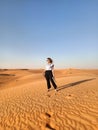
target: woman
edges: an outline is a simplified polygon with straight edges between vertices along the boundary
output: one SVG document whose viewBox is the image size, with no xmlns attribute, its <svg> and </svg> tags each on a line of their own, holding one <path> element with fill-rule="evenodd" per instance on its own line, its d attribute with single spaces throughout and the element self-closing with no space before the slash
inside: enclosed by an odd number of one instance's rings
<svg viewBox="0 0 98 130">
<path fill-rule="evenodd" d="M 51 87 L 51 82 L 54 88 L 56 92 L 57 90 L 57 86 L 54 80 L 54 67 L 53 60 L 51 58 L 47 58 L 47 63 L 45 71 L 45 79 L 46 77 L 48 91 L 49 91 Z"/>
</svg>

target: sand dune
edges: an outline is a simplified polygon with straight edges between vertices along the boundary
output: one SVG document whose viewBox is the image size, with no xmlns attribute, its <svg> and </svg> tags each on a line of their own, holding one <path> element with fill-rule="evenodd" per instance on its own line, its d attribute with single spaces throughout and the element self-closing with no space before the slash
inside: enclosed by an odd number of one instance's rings
<svg viewBox="0 0 98 130">
<path fill-rule="evenodd" d="M 57 86 L 58 84 L 58 92 L 55 92 L 52 88 L 50 92 L 47 92 L 46 86 L 46 82 L 42 74 L 43 70 L 29 70 L 25 69 L 23 70 L 19 69 L 17 70 L 0 70 L 0 130 L 98 130 L 98 70 L 85 70 L 73 69 L 57 70 L 55 71 Z"/>
</svg>

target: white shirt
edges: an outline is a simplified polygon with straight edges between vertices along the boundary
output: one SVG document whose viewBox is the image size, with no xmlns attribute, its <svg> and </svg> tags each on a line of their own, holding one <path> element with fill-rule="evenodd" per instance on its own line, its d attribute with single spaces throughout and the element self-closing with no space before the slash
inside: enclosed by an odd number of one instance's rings
<svg viewBox="0 0 98 130">
<path fill-rule="evenodd" d="M 47 64 L 46 66 L 46 70 L 53 70 L 54 66 L 54 64 Z"/>
</svg>

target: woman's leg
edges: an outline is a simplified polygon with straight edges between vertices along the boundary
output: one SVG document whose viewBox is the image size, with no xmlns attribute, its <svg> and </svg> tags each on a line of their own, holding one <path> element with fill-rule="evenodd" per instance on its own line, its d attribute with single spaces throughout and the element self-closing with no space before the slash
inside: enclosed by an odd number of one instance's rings
<svg viewBox="0 0 98 130">
<path fill-rule="evenodd" d="M 49 74 L 47 71 L 45 74 L 45 76 L 47 83 L 47 88 L 50 89 L 51 87 Z"/>
<path fill-rule="evenodd" d="M 46 78 L 47 84 L 47 88 L 50 89 L 51 88 L 50 79 L 48 78 Z"/>
<path fill-rule="evenodd" d="M 50 80 L 52 84 L 55 89 L 57 88 L 57 86 L 53 78 L 52 70 L 49 75 L 50 75 Z"/>
<path fill-rule="evenodd" d="M 50 79 L 52 84 L 55 89 L 57 89 L 57 86 L 52 76 Z"/>
</svg>

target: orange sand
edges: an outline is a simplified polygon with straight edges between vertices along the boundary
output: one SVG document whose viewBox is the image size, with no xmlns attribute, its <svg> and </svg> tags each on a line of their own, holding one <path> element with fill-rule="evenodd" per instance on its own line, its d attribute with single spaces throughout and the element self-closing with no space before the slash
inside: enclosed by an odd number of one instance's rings
<svg viewBox="0 0 98 130">
<path fill-rule="evenodd" d="M 52 88 L 50 92 L 47 92 L 46 86 L 46 82 L 42 74 L 42 70 L 25 70 L 27 69 L 21 70 L 22 69 L 18 70 L 0 70 L 0 130 L 98 130 L 98 70 L 82 70 L 76 69 L 56 70 L 55 72 L 56 78 L 56 82 L 58 86 L 58 92 L 56 92 Z"/>
</svg>

